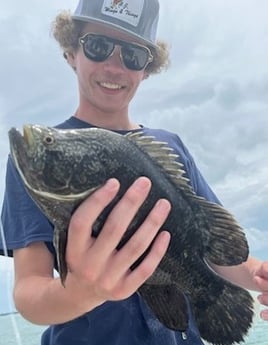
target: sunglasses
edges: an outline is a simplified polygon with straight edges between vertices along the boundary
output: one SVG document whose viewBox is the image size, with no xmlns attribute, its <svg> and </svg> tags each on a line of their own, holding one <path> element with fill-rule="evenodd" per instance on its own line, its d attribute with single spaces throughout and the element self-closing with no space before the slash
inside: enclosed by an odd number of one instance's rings
<svg viewBox="0 0 268 345">
<path fill-rule="evenodd" d="M 135 71 L 139 71 L 145 69 L 147 65 L 153 61 L 153 57 L 151 53 L 150 49 L 145 46 L 135 43 L 131 43 L 121 40 L 112 38 L 102 35 L 90 33 L 86 33 L 83 37 L 79 38 L 79 42 L 82 46 L 84 54 L 87 58 L 95 62 L 102 62 L 106 60 L 113 55 L 114 51 L 116 45 L 120 46 L 120 57 L 123 64 L 130 70 Z"/>
</svg>

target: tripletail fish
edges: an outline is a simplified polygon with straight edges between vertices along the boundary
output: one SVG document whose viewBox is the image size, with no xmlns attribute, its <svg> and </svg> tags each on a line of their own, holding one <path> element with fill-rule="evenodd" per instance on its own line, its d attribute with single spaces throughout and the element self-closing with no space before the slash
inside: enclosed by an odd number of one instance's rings
<svg viewBox="0 0 268 345">
<path fill-rule="evenodd" d="M 67 274 L 65 255 L 68 227 L 71 215 L 81 202 L 101 186 L 110 178 L 117 178 L 120 183 L 120 189 L 117 195 L 96 220 L 92 228 L 93 236 L 97 237 L 110 212 L 132 183 L 140 176 L 146 176 L 151 180 L 152 186 L 147 198 L 127 229 L 118 246 L 119 251 L 143 222 L 150 211 L 161 197 L 170 201 L 172 208 L 162 228 L 168 230 L 171 236 L 169 248 L 155 272 L 137 291 L 141 295 L 158 320 L 169 329 L 183 331 L 187 329 L 189 318 L 186 296 L 190 302 L 201 337 L 207 341 L 216 345 L 229 345 L 242 342 L 252 324 L 253 314 L 253 300 L 249 292 L 223 279 L 210 268 L 210 263 L 225 266 L 232 266 L 241 264 L 248 259 L 248 244 L 243 230 L 232 215 L 222 206 L 208 201 L 195 194 L 186 177 L 180 159 L 166 143 L 157 141 L 154 137 L 145 135 L 142 130 L 122 135 L 108 130 L 97 128 L 73 129 L 59 129 L 36 125 L 26 125 L 22 134 L 13 127 L 9 132 L 11 157 L 29 194 L 54 226 L 54 236 L 53 240 L 56 253 L 58 269 L 63 285 Z M 141 258 L 132 266 L 133 270 L 141 262 Z"/>
</svg>

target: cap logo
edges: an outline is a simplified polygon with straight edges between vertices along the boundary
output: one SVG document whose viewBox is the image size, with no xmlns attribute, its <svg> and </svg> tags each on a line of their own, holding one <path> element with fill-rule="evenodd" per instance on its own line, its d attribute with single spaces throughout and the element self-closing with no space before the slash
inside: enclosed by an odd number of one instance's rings
<svg viewBox="0 0 268 345">
<path fill-rule="evenodd" d="M 112 4 L 112 7 L 114 7 L 123 2 L 123 0 L 114 0 Z"/>
<path fill-rule="evenodd" d="M 129 0 L 130 1 L 124 0 L 104 0 L 101 12 L 105 15 L 112 17 L 125 22 L 134 26 L 138 26 L 139 22 L 142 12 L 144 4 L 144 0 L 137 0 L 133 1 Z"/>
</svg>

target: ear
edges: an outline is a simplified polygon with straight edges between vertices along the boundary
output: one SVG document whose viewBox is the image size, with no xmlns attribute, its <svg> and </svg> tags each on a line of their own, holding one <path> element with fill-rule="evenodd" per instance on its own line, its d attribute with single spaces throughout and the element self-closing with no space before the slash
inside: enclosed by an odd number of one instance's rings
<svg viewBox="0 0 268 345">
<path fill-rule="evenodd" d="M 149 73 L 145 71 L 144 70 L 144 74 L 142 80 L 145 80 L 149 78 Z"/>
<path fill-rule="evenodd" d="M 76 71 L 75 60 L 75 54 L 73 53 L 64 52 L 63 55 L 66 60 L 70 66 L 71 66 L 74 71 Z"/>
</svg>

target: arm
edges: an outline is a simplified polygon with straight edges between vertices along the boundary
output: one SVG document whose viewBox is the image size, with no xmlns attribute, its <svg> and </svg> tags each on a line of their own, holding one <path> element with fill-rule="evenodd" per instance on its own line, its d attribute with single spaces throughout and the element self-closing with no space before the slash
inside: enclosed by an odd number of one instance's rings
<svg viewBox="0 0 268 345">
<path fill-rule="evenodd" d="M 112 180 L 82 203 L 72 217 L 69 228 L 66 258 L 69 269 L 65 289 L 58 278 L 53 278 L 53 258 L 44 244 L 40 242 L 31 245 L 26 248 L 14 251 L 15 275 L 14 300 L 18 311 L 27 319 L 34 323 L 41 324 L 53 324 L 65 322 L 75 318 L 93 309 L 108 300 L 119 300 L 127 298 L 135 292 L 154 271 L 167 250 L 170 237 L 167 232 L 161 232 L 153 242 L 158 231 L 164 222 L 170 210 L 170 204 L 165 200 L 160 200 L 155 206 L 142 225 L 124 247 L 117 251 L 116 247 L 130 222 L 147 196 L 151 185 L 149 180 L 145 178 L 139 178 L 130 188 L 111 213 L 97 239 L 92 237 L 90 230 L 96 218 L 115 196 L 119 188 L 119 184 L 116 180 Z M 154 242 L 148 255 L 134 271 L 129 270 L 131 266 L 142 254 Z"/>
<path fill-rule="evenodd" d="M 248 260 L 240 265 L 228 267 L 218 266 L 210 263 L 211 268 L 217 273 L 225 279 L 230 281 L 235 284 L 247 289 L 262 292 L 258 297 L 259 302 L 265 306 L 268 306 L 268 262 L 263 262 L 259 260 L 249 256 Z M 261 316 L 263 319 L 268 321 L 268 309 L 261 311 Z"/>
</svg>

